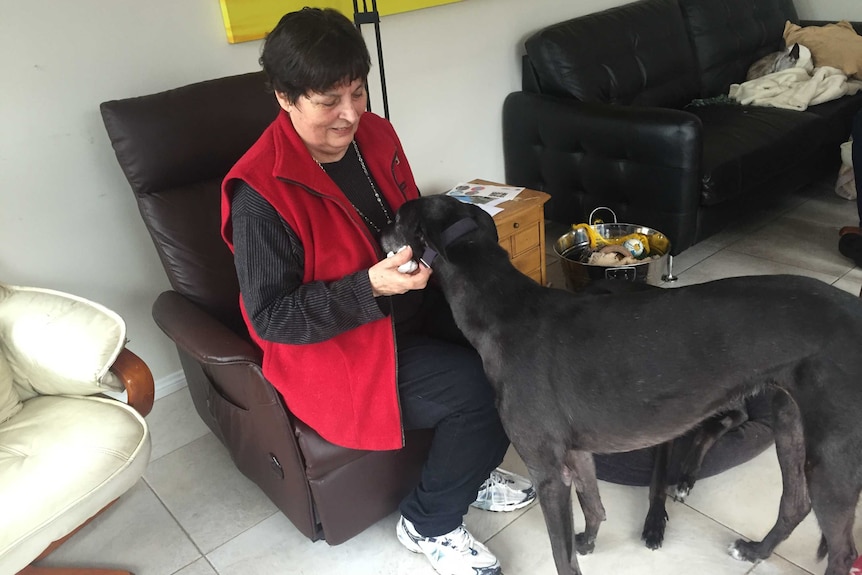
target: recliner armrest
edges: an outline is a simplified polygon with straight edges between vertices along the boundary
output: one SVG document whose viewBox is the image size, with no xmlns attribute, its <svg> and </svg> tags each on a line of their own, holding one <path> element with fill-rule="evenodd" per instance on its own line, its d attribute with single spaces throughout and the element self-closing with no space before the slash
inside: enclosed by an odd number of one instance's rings
<svg viewBox="0 0 862 575">
<path fill-rule="evenodd" d="M 155 322 L 174 343 L 197 361 L 206 364 L 228 364 L 242 362 L 261 364 L 261 353 L 254 345 L 238 335 L 198 306 L 180 294 L 174 291 L 167 291 L 160 294 L 154 303 L 152 311 Z"/>
<path fill-rule="evenodd" d="M 504 102 L 503 139 L 507 183 L 543 191 L 553 196 L 546 206 L 547 219 L 566 224 L 584 222 L 593 209 L 600 206 L 612 207 L 619 221 L 652 227 L 668 235 L 672 242 L 672 253 L 678 253 L 694 243 L 700 194 L 702 143 L 702 124 L 697 116 L 683 110 L 592 103 L 527 92 L 510 93 Z"/>
</svg>

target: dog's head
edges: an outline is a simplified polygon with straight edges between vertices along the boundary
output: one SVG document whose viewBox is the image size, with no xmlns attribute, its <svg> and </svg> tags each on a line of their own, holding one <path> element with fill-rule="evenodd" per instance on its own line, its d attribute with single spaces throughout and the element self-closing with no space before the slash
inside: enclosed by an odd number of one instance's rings
<svg viewBox="0 0 862 575">
<path fill-rule="evenodd" d="M 431 268 L 437 255 L 448 260 L 447 250 L 463 241 L 470 240 L 488 240 L 496 244 L 497 240 L 497 231 L 492 216 L 474 205 L 464 203 L 450 196 L 442 195 L 432 195 L 406 202 L 397 211 L 395 221 L 382 232 L 380 241 L 384 252 L 395 252 L 402 246 L 409 245 L 412 249 L 415 260 L 421 260 Z"/>
</svg>

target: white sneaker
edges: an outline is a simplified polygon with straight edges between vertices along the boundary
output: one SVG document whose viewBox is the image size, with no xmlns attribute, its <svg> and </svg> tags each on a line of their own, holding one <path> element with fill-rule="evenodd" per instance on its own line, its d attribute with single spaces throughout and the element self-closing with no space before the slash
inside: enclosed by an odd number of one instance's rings
<svg viewBox="0 0 862 575">
<path fill-rule="evenodd" d="M 463 525 L 446 534 L 435 537 L 424 537 L 417 532 L 410 521 L 402 516 L 399 520 L 396 529 L 397 539 L 411 552 L 425 554 L 436 572 L 442 575 L 502 575 L 499 562 L 486 546 L 475 540 Z"/>
<path fill-rule="evenodd" d="M 536 494 L 531 482 L 526 478 L 510 472 L 497 468 L 483 484 L 477 495 L 477 499 L 471 505 L 477 508 L 490 511 L 512 511 L 530 504 L 536 499 Z"/>
</svg>

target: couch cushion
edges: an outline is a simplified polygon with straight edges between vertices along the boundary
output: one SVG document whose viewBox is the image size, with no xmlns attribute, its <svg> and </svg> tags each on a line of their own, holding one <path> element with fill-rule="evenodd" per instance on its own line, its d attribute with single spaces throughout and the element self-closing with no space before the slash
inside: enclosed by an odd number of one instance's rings
<svg viewBox="0 0 862 575">
<path fill-rule="evenodd" d="M 532 65 L 541 91 L 553 95 L 574 97 L 583 101 L 670 107 L 681 107 L 698 94 L 697 70 L 676 0 L 642 0 L 633 3 L 561 22 L 542 29 L 526 40 L 527 62 Z"/>
<path fill-rule="evenodd" d="M 93 397 L 43 396 L 25 401 L 20 413 L 0 426 L 0 516 L 0 573 L 15 573 L 28 564 L 52 542 L 65 536 L 135 484 L 145 470 L 150 454 L 150 436 L 144 419 L 133 409 L 117 401 Z"/>
<path fill-rule="evenodd" d="M 687 109 L 700 118 L 703 124 L 703 169 L 702 205 L 711 206 L 742 195 L 756 193 L 762 188 L 769 188 L 769 182 L 778 177 L 790 167 L 809 161 L 823 142 L 823 119 L 812 113 L 764 107 L 720 104 Z"/>
<path fill-rule="evenodd" d="M 22 406 L 19 395 L 15 389 L 12 374 L 11 368 L 1 350 L 0 352 L 0 423 L 4 422 L 19 412 Z"/>
<path fill-rule="evenodd" d="M 797 15 L 792 0 L 759 0 L 755 2 L 748 0 L 679 0 L 685 23 L 689 31 L 700 73 L 701 97 L 710 97 L 727 94 L 730 84 L 744 81 L 749 66 L 759 58 L 780 48 L 786 20 L 797 21 Z"/>
<path fill-rule="evenodd" d="M 52 290 L 4 285 L 0 284 L 0 350 L 9 362 L 18 393 L 23 400 L 41 394 L 90 394 L 104 392 L 106 387 L 120 391 L 124 388 L 108 371 L 125 344 L 125 323 L 119 315 L 99 304 L 80 297 Z"/>
<path fill-rule="evenodd" d="M 786 44 L 797 43 L 803 44 L 811 50 L 815 66 L 830 66 L 842 70 L 846 75 L 862 77 L 862 36 L 858 35 L 852 25 L 847 20 L 833 24 L 828 24 L 824 26 L 808 26 L 804 28 L 790 22 L 786 22 L 783 34 Z"/>
</svg>

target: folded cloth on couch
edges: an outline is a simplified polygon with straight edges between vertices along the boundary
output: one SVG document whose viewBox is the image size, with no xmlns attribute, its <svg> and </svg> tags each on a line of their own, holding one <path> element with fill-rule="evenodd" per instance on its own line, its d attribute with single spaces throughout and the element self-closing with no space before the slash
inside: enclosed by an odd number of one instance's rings
<svg viewBox="0 0 862 575">
<path fill-rule="evenodd" d="M 811 74 L 804 68 L 796 67 L 776 72 L 739 84 L 730 84 L 728 96 L 744 105 L 770 106 L 780 108 L 803 111 L 812 106 L 840 98 L 845 95 L 853 95 L 862 89 L 862 81 L 849 81 L 847 76 L 839 69 L 828 66 L 816 67 Z"/>
</svg>

